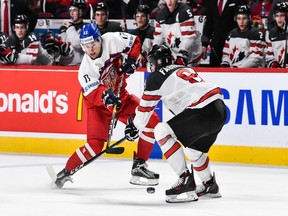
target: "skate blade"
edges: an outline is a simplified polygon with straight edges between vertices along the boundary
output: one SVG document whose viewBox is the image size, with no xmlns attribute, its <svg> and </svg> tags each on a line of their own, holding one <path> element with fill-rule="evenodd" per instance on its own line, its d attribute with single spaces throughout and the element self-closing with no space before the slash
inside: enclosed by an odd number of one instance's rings
<svg viewBox="0 0 288 216">
<path fill-rule="evenodd" d="M 222 196 L 219 192 L 217 193 L 210 193 L 198 194 L 198 197 L 205 198 L 221 198 Z"/>
<path fill-rule="evenodd" d="M 132 176 L 130 180 L 130 184 L 144 186 L 155 186 L 159 184 L 159 180 L 157 179 L 147 179 L 142 177 L 136 176 Z"/>
<path fill-rule="evenodd" d="M 198 197 L 196 193 L 194 192 L 196 191 L 191 191 L 189 192 L 184 193 L 177 195 L 168 195 L 166 196 L 166 200 L 164 200 L 168 203 L 180 203 L 191 202 L 198 201 Z"/>
</svg>

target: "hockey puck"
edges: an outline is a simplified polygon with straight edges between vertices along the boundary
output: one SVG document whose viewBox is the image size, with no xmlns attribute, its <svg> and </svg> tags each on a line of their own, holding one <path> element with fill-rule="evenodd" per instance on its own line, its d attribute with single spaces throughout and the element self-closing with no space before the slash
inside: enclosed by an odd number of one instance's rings
<svg viewBox="0 0 288 216">
<path fill-rule="evenodd" d="M 155 193 L 155 188 L 153 187 L 148 187 L 147 189 L 147 193 L 151 194 Z"/>
</svg>

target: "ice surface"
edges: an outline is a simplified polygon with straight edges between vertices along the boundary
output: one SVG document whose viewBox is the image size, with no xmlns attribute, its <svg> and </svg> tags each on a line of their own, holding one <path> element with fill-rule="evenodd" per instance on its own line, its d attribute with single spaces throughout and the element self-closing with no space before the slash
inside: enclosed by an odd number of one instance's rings
<svg viewBox="0 0 288 216">
<path fill-rule="evenodd" d="M 246 165 L 212 163 L 212 168 L 215 173 L 223 197 L 219 199 L 200 198 L 197 202 L 177 204 L 169 204 L 165 202 L 165 190 L 174 184 L 178 178 L 166 161 L 156 160 L 149 160 L 149 169 L 160 173 L 160 182 L 154 194 L 148 194 L 145 186 L 136 186 L 129 183 L 132 160 L 124 159 L 99 159 L 82 169 L 73 176 L 74 183 L 67 182 L 62 189 L 50 189 L 51 181 L 45 169 L 45 164 L 51 164 L 58 173 L 64 166 L 68 157 L 51 157 L 1 154 L 0 159 L 0 211 L 2 216 L 91 216 L 95 215 L 106 216 L 114 215 L 133 216 L 180 216 L 269 216 L 273 215 L 282 216 L 287 215 L 288 205 L 288 167 L 282 167 L 244 166 Z"/>
</svg>

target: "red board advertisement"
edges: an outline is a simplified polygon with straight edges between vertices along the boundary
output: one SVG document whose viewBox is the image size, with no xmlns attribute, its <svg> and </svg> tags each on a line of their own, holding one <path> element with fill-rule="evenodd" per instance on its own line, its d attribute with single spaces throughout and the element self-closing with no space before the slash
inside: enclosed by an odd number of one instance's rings
<svg viewBox="0 0 288 216">
<path fill-rule="evenodd" d="M 86 118 L 85 113 L 82 112 L 81 89 L 77 79 L 77 71 L 78 67 L 42 66 L 1 66 L 0 71 L 0 116 L 1 122 L 0 127 L 0 131 L 14 131 L 37 132 L 59 133 L 78 134 L 86 134 Z"/>
</svg>

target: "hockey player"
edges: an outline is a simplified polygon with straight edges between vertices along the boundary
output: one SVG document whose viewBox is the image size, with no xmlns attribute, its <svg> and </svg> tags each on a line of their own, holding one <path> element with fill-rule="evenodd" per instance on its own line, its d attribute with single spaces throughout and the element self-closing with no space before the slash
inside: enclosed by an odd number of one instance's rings
<svg viewBox="0 0 288 216">
<path fill-rule="evenodd" d="M 141 64 L 142 66 L 146 66 L 148 52 L 152 49 L 153 34 L 155 30 L 154 26 L 150 25 L 149 20 L 149 16 L 150 12 L 149 11 L 149 7 L 146 5 L 138 5 L 135 15 L 135 19 L 137 27 L 137 28 L 131 31 L 131 34 L 136 35 L 140 38 L 142 46 L 141 47 Z"/>
<path fill-rule="evenodd" d="M 201 34 L 196 28 L 195 22 L 191 7 L 186 4 L 178 2 L 178 0 L 165 0 L 166 4 L 164 8 L 157 14 L 155 28 L 153 44 L 154 50 L 160 45 L 164 43 L 169 46 L 172 52 L 173 60 L 174 63 L 179 65 L 196 66 L 200 63 L 202 53 Z"/>
<path fill-rule="evenodd" d="M 133 121 L 130 117 L 125 129 L 126 138 L 131 141 L 138 133 L 142 131 L 159 100 L 162 100 L 165 105 L 174 115 L 169 121 L 160 123 L 154 128 L 155 137 L 161 148 L 163 154 L 172 168 L 179 177 L 178 181 L 170 189 L 166 190 L 166 202 L 183 202 L 196 201 L 200 195 L 208 195 L 212 197 L 221 197 L 218 186 L 215 179 L 215 175 L 211 173 L 209 159 L 206 154 L 216 139 L 223 126 L 226 119 L 226 108 L 224 102 L 223 104 L 221 89 L 216 85 L 206 82 L 191 68 L 172 64 L 171 52 L 167 46 L 161 45 L 156 51 L 148 54 L 148 60 L 151 66 L 151 74 L 147 77 L 146 86 L 139 105 L 136 110 L 136 115 Z M 193 168 L 204 184 L 196 187 L 193 174 Z M 192 164 L 190 172 L 185 160 L 184 152 Z M 186 199 L 178 196 L 184 193 L 188 194 Z M 184 151 L 180 145 L 184 145 Z"/>
<path fill-rule="evenodd" d="M 8 36 L 5 33 L 1 32 L 0 33 L 0 65 L 3 64 L 14 64 L 17 59 L 17 53 L 15 49 L 12 50 L 12 49 L 5 47 L 7 46 L 3 43 L 7 40 Z"/>
<path fill-rule="evenodd" d="M 109 12 L 107 4 L 104 2 L 100 2 L 98 3 L 97 3 L 95 11 L 95 20 L 97 25 L 100 30 L 101 35 L 105 34 L 107 32 L 121 32 L 125 31 L 124 27 L 121 24 L 121 23 L 114 21 L 110 21 L 108 20 L 109 16 Z"/>
<path fill-rule="evenodd" d="M 69 10 L 70 14 L 70 21 L 65 22 L 63 26 L 60 27 L 60 36 L 57 38 L 51 37 L 47 37 L 45 47 L 49 52 L 54 54 L 56 58 L 60 57 L 58 65 L 80 65 L 82 59 L 84 54 L 80 44 L 79 34 L 83 25 L 84 25 L 83 18 L 85 14 L 86 10 L 86 5 L 85 0 L 72 0 L 70 4 Z"/>
<path fill-rule="evenodd" d="M 223 54 L 222 58 L 221 67 L 237 67 L 241 68 L 256 67 L 265 67 L 264 54 L 264 50 L 266 46 L 265 37 L 262 31 L 252 26 L 251 19 L 251 13 L 249 8 L 245 5 L 241 5 L 236 8 L 234 20 L 237 22 L 238 27 L 231 30 L 225 42 L 225 45 L 223 49 Z"/>
<path fill-rule="evenodd" d="M 288 66 L 286 66 L 288 61 L 287 56 L 287 26 L 288 16 L 287 18 L 288 7 L 287 2 L 279 2 L 281 3 L 276 3 L 274 9 L 273 13 L 274 21 L 274 26 L 269 29 L 268 30 L 266 34 L 266 40 L 268 48 L 267 47 L 266 58 L 267 67 L 270 68 L 276 68 L 281 67 L 285 68 Z"/>
<path fill-rule="evenodd" d="M 26 15 L 16 15 L 13 20 L 13 33 L 7 39 L 4 43 L 6 50 L 3 52 L 8 52 L 9 56 L 4 63 L 13 64 L 22 64 L 45 65 L 52 65 L 53 61 L 52 56 L 48 54 L 46 50 L 42 47 L 40 42 L 36 36 L 33 32 L 29 32 L 29 24 L 28 19 Z"/>
<path fill-rule="evenodd" d="M 100 31 L 95 23 L 83 26 L 80 34 L 81 44 L 85 53 L 78 74 L 78 79 L 82 87 L 85 104 L 87 108 L 87 143 L 78 149 L 68 160 L 65 167 L 57 176 L 56 184 L 60 189 L 65 182 L 71 180 L 70 176 L 85 162 L 90 160 L 94 156 L 100 153 L 108 136 L 109 125 L 112 115 L 112 107 L 116 104 L 118 109 L 116 113 L 117 119 L 122 122 L 126 123 L 128 116 L 135 116 L 135 109 L 138 105 L 140 99 L 126 90 L 126 78 L 135 71 L 136 60 L 140 57 L 140 39 L 130 34 L 121 32 L 107 33 L 100 37 Z M 132 176 L 130 182 L 131 184 L 142 185 L 158 185 L 159 175 L 147 169 L 146 163 L 152 150 L 155 140 L 153 131 L 155 126 L 159 123 L 159 118 L 156 113 L 153 113 L 150 120 L 144 126 L 138 142 L 138 149 L 134 156 L 134 160 L 131 172 Z M 127 56 L 125 63 L 121 63 L 123 56 Z M 120 94 L 117 93 L 120 87 Z"/>
</svg>

